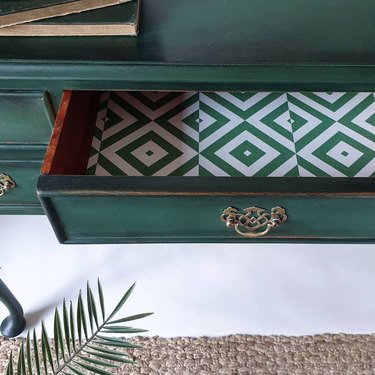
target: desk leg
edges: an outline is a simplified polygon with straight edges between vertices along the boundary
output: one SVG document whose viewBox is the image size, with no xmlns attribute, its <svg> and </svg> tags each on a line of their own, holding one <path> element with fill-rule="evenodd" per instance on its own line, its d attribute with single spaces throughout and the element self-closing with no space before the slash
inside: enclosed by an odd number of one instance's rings
<svg viewBox="0 0 375 375">
<path fill-rule="evenodd" d="M 8 337 L 14 337 L 20 334 L 24 330 L 26 323 L 23 312 L 23 310 L 20 304 L 12 293 L 2 280 L 0 278 L 0 300 L 6 307 L 9 311 L 9 316 L 5 318 L 1 324 L 0 329 L 3 336 Z"/>
</svg>

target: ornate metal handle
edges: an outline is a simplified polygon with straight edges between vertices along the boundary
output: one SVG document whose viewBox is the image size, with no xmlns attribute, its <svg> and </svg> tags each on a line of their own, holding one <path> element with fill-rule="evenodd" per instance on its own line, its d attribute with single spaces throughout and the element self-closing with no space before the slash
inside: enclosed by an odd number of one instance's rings
<svg viewBox="0 0 375 375">
<path fill-rule="evenodd" d="M 228 228 L 234 227 L 237 233 L 246 237 L 253 238 L 262 236 L 268 233 L 271 229 L 279 226 L 279 225 L 287 220 L 285 209 L 279 206 L 272 208 L 271 213 L 266 213 L 264 208 L 254 207 L 245 208 L 240 213 L 237 208 L 229 207 L 225 209 L 220 217 L 221 221 L 225 223 Z"/>
<path fill-rule="evenodd" d="M 4 195 L 6 191 L 16 187 L 16 185 L 15 183 L 10 176 L 6 175 L 7 174 L 0 173 L 0 196 Z"/>
</svg>

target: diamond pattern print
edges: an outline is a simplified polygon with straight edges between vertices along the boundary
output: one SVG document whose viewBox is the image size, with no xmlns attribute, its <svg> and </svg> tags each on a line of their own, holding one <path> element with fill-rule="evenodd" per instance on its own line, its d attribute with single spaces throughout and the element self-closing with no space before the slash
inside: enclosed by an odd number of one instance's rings
<svg viewBox="0 0 375 375">
<path fill-rule="evenodd" d="M 87 170 L 87 174 L 103 175 L 156 176 L 240 176 L 279 177 L 283 176 L 352 177 L 375 177 L 375 93 L 328 93 L 309 93 L 293 92 L 283 93 L 261 92 L 257 93 L 201 92 L 105 92 L 101 97 Z"/>
<path fill-rule="evenodd" d="M 305 124 L 294 131 L 298 167 L 300 176 L 366 177 L 375 177 L 375 124 L 370 123 L 375 113 L 375 98 L 374 93 L 288 93 L 288 100 L 292 120 L 300 121 L 304 118 Z"/>
<path fill-rule="evenodd" d="M 124 175 L 135 176 L 198 175 L 198 94 L 193 93 L 111 92 L 102 95 L 101 102 L 107 102 L 107 111 L 101 107 L 98 113 L 96 128 L 101 131 L 94 134 L 92 152 L 88 164 L 88 173 L 99 175 Z"/>
</svg>

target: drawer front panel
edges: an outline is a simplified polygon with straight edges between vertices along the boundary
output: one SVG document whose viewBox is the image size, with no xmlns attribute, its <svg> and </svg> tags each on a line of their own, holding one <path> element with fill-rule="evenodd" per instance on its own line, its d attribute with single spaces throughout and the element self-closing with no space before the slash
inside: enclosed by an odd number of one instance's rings
<svg viewBox="0 0 375 375">
<path fill-rule="evenodd" d="M 0 213 L 7 213 L 12 207 L 16 210 L 22 209 L 22 207 L 29 206 L 34 206 L 39 207 L 40 205 L 35 191 L 41 165 L 41 161 L 23 161 L 21 162 L 0 162 L 0 172 L 10 176 L 16 185 L 15 188 L 9 190 L 0 197 Z"/>
<path fill-rule="evenodd" d="M 51 220 L 60 241 L 70 243 L 113 243 L 156 242 L 235 242 L 249 243 L 256 241 L 359 241 L 370 242 L 375 240 L 375 196 L 364 198 L 360 196 L 337 197 L 329 195 L 302 196 L 282 195 L 255 196 L 251 194 L 210 196 L 210 195 L 181 195 L 104 196 L 66 195 L 59 193 L 43 196 L 44 207 Z M 235 232 L 233 228 L 227 228 L 220 218 L 221 212 L 230 205 L 242 209 L 253 205 L 265 208 L 268 212 L 277 205 L 285 207 L 288 217 L 287 221 L 278 227 L 271 230 L 266 236 L 255 239 L 244 238 Z"/>
<path fill-rule="evenodd" d="M 49 100 L 48 96 L 45 92 L 35 91 L 30 92 L 16 91 L 0 91 L 0 144 L 9 144 L 48 143 L 50 136 L 54 118 L 54 112 Z"/>
</svg>

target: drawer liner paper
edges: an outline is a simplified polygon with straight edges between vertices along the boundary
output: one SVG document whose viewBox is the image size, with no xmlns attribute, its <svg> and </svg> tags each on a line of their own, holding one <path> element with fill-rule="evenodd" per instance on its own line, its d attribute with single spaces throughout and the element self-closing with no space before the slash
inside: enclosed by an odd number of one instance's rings
<svg viewBox="0 0 375 375">
<path fill-rule="evenodd" d="M 101 97 L 87 173 L 98 175 L 159 176 L 200 176 L 315 177 L 375 177 L 375 93 L 302 93 L 298 92 L 282 93 L 259 92 L 255 93 L 199 92 L 104 92 Z"/>
</svg>

